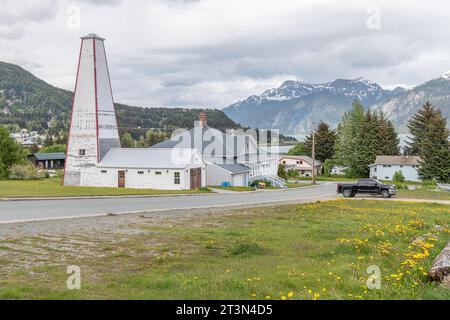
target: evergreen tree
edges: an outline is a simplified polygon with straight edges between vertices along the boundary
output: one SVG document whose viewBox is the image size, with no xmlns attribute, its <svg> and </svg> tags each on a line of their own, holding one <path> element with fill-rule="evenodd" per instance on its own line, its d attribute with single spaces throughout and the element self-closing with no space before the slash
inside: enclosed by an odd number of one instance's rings
<svg viewBox="0 0 450 320">
<path fill-rule="evenodd" d="M 450 144 L 449 139 L 450 133 L 446 126 L 446 119 L 442 117 L 441 112 L 435 114 L 435 117 L 428 119 L 424 131 L 420 133 L 421 141 L 417 140 L 420 159 L 419 177 L 423 180 L 429 180 L 436 179 L 441 182 L 450 182 Z M 417 137 L 413 136 L 413 141 Z"/>
<path fill-rule="evenodd" d="M 355 158 L 354 158 L 357 147 L 357 143 L 359 143 L 358 137 L 362 129 L 364 122 L 364 108 L 359 101 L 355 100 L 352 105 L 352 109 L 344 113 L 341 123 L 338 125 L 336 133 L 335 150 L 334 158 L 336 166 L 338 165 L 351 168 Z"/>
<path fill-rule="evenodd" d="M 417 112 L 409 121 L 407 126 L 409 130 L 411 136 L 411 140 L 407 142 L 407 154 L 412 155 L 420 155 L 422 152 L 423 143 L 426 137 L 426 130 L 429 123 L 432 119 L 438 117 L 442 117 L 442 114 L 440 110 L 432 105 L 428 100 Z"/>
<path fill-rule="evenodd" d="M 134 145 L 134 141 L 130 133 L 127 132 L 123 134 L 121 141 L 121 146 L 124 148 L 132 148 L 136 145 Z"/>
<path fill-rule="evenodd" d="M 288 151 L 288 155 L 306 155 L 307 153 L 306 146 L 305 148 L 305 143 L 302 142 L 297 144 Z"/>
<path fill-rule="evenodd" d="M 11 138 L 8 130 L 4 126 L 0 126 L 0 178 L 1 178 L 6 176 L 11 165 L 22 162 L 24 156 L 23 156 L 20 145 L 12 138 Z"/>
<path fill-rule="evenodd" d="M 337 165 L 340 165 L 348 168 L 347 172 L 352 177 L 367 177 L 369 173 L 368 166 L 374 162 L 377 155 L 395 155 L 399 154 L 399 140 L 397 134 L 391 121 L 387 120 L 383 113 L 378 113 L 370 110 L 364 111 L 364 107 L 359 102 L 355 101 L 351 110 L 345 113 L 342 121 L 338 126 L 335 147 L 335 161 Z"/>
<path fill-rule="evenodd" d="M 392 122 L 386 118 L 386 116 L 381 112 L 376 114 L 377 124 L 377 155 L 400 155 L 400 150 L 399 145 L 400 141 L 397 133 Z"/>
<path fill-rule="evenodd" d="M 44 146 L 48 147 L 49 146 L 53 145 L 54 144 L 52 135 L 51 134 L 47 134 L 45 139 L 44 142 Z"/>
<path fill-rule="evenodd" d="M 287 180 L 288 178 L 288 176 L 284 166 L 281 164 L 278 165 L 278 170 L 277 175 L 281 178 Z"/>
<path fill-rule="evenodd" d="M 334 154 L 334 146 L 336 138 L 336 131 L 331 129 L 329 125 L 322 121 L 321 121 L 318 126 L 315 130 L 315 151 L 316 159 L 323 162 L 327 159 L 331 159 Z M 312 156 L 312 133 L 305 139 L 305 148 L 307 156 Z"/>
</svg>

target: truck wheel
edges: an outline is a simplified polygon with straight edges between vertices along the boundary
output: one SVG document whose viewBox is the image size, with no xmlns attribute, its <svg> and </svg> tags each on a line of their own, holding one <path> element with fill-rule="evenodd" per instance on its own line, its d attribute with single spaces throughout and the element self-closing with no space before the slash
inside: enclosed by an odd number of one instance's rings
<svg viewBox="0 0 450 320">
<path fill-rule="evenodd" d="M 347 189 L 346 188 L 343 192 L 343 196 L 346 198 L 351 197 L 352 193 L 351 190 Z"/>
<path fill-rule="evenodd" d="M 388 190 L 382 190 L 381 193 L 382 198 L 390 198 L 391 196 Z"/>
</svg>

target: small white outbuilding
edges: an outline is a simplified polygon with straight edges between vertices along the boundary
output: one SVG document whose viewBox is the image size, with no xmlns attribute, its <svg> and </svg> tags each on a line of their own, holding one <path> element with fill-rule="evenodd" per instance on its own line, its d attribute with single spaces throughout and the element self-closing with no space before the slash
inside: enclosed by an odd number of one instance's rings
<svg viewBox="0 0 450 320">
<path fill-rule="evenodd" d="M 421 181 L 418 174 L 418 170 L 420 166 L 420 157 L 416 156 L 390 156 L 380 155 L 376 157 L 375 162 L 369 166 L 370 172 L 370 178 L 374 179 L 385 180 L 393 180 L 395 172 L 401 171 L 406 181 Z"/>
<path fill-rule="evenodd" d="M 194 189 L 206 186 L 206 182 L 205 165 L 200 154 L 196 149 L 180 148 L 168 149 L 146 148 L 130 149 L 119 148 L 115 149 L 110 149 L 97 167 L 95 172 L 92 178 L 95 182 L 95 186 L 114 187 L 141 188 L 175 190 Z"/>
</svg>

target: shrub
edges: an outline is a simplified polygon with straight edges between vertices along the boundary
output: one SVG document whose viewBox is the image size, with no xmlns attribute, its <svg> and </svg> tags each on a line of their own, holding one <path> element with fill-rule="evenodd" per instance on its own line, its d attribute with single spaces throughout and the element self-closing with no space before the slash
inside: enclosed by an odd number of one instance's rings
<svg viewBox="0 0 450 320">
<path fill-rule="evenodd" d="M 264 180 L 255 180 L 251 182 L 250 185 L 252 187 L 253 187 L 257 186 L 259 182 L 262 182 L 266 184 L 266 187 L 271 187 L 271 185 L 272 185 L 270 181 Z"/>
<path fill-rule="evenodd" d="M 32 180 L 41 179 L 45 178 L 46 174 L 45 170 L 40 170 L 37 168 L 31 163 L 27 163 L 25 164 L 16 164 L 12 165 L 9 171 L 9 178 L 11 179 L 22 180 Z"/>
<path fill-rule="evenodd" d="M 401 170 L 400 171 L 396 171 L 393 176 L 393 181 L 396 182 L 404 182 L 405 180 L 405 178 Z"/>
<path fill-rule="evenodd" d="M 299 172 L 296 170 L 292 168 L 289 168 L 287 171 L 287 176 L 290 177 L 294 178 L 299 177 Z"/>
<path fill-rule="evenodd" d="M 257 255 L 262 254 L 266 251 L 261 246 L 256 243 L 252 242 L 248 243 L 243 243 L 239 242 L 230 247 L 227 251 L 228 255 L 234 256 L 241 255 Z"/>
<path fill-rule="evenodd" d="M 283 178 L 281 179 L 287 180 L 288 178 L 288 176 L 284 166 L 281 164 L 279 164 L 278 167 L 278 171 L 277 173 L 278 177 Z"/>
</svg>

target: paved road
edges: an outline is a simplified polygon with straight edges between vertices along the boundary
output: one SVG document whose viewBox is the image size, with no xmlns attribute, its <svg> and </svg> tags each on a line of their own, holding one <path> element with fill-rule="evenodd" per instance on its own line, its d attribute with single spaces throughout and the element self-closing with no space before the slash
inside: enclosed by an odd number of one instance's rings
<svg viewBox="0 0 450 320">
<path fill-rule="evenodd" d="M 0 201 L 0 223 L 6 223 L 32 221 L 99 216 L 112 213 L 117 214 L 183 209 L 203 208 L 229 206 L 248 206 L 271 203 L 286 202 L 304 202 L 323 199 L 332 199 L 336 196 L 334 183 L 324 183 L 317 186 L 281 190 L 250 192 L 236 192 L 232 194 L 224 194 L 187 195 L 177 196 L 154 197 L 114 198 L 79 199 L 8 201 Z"/>
</svg>

